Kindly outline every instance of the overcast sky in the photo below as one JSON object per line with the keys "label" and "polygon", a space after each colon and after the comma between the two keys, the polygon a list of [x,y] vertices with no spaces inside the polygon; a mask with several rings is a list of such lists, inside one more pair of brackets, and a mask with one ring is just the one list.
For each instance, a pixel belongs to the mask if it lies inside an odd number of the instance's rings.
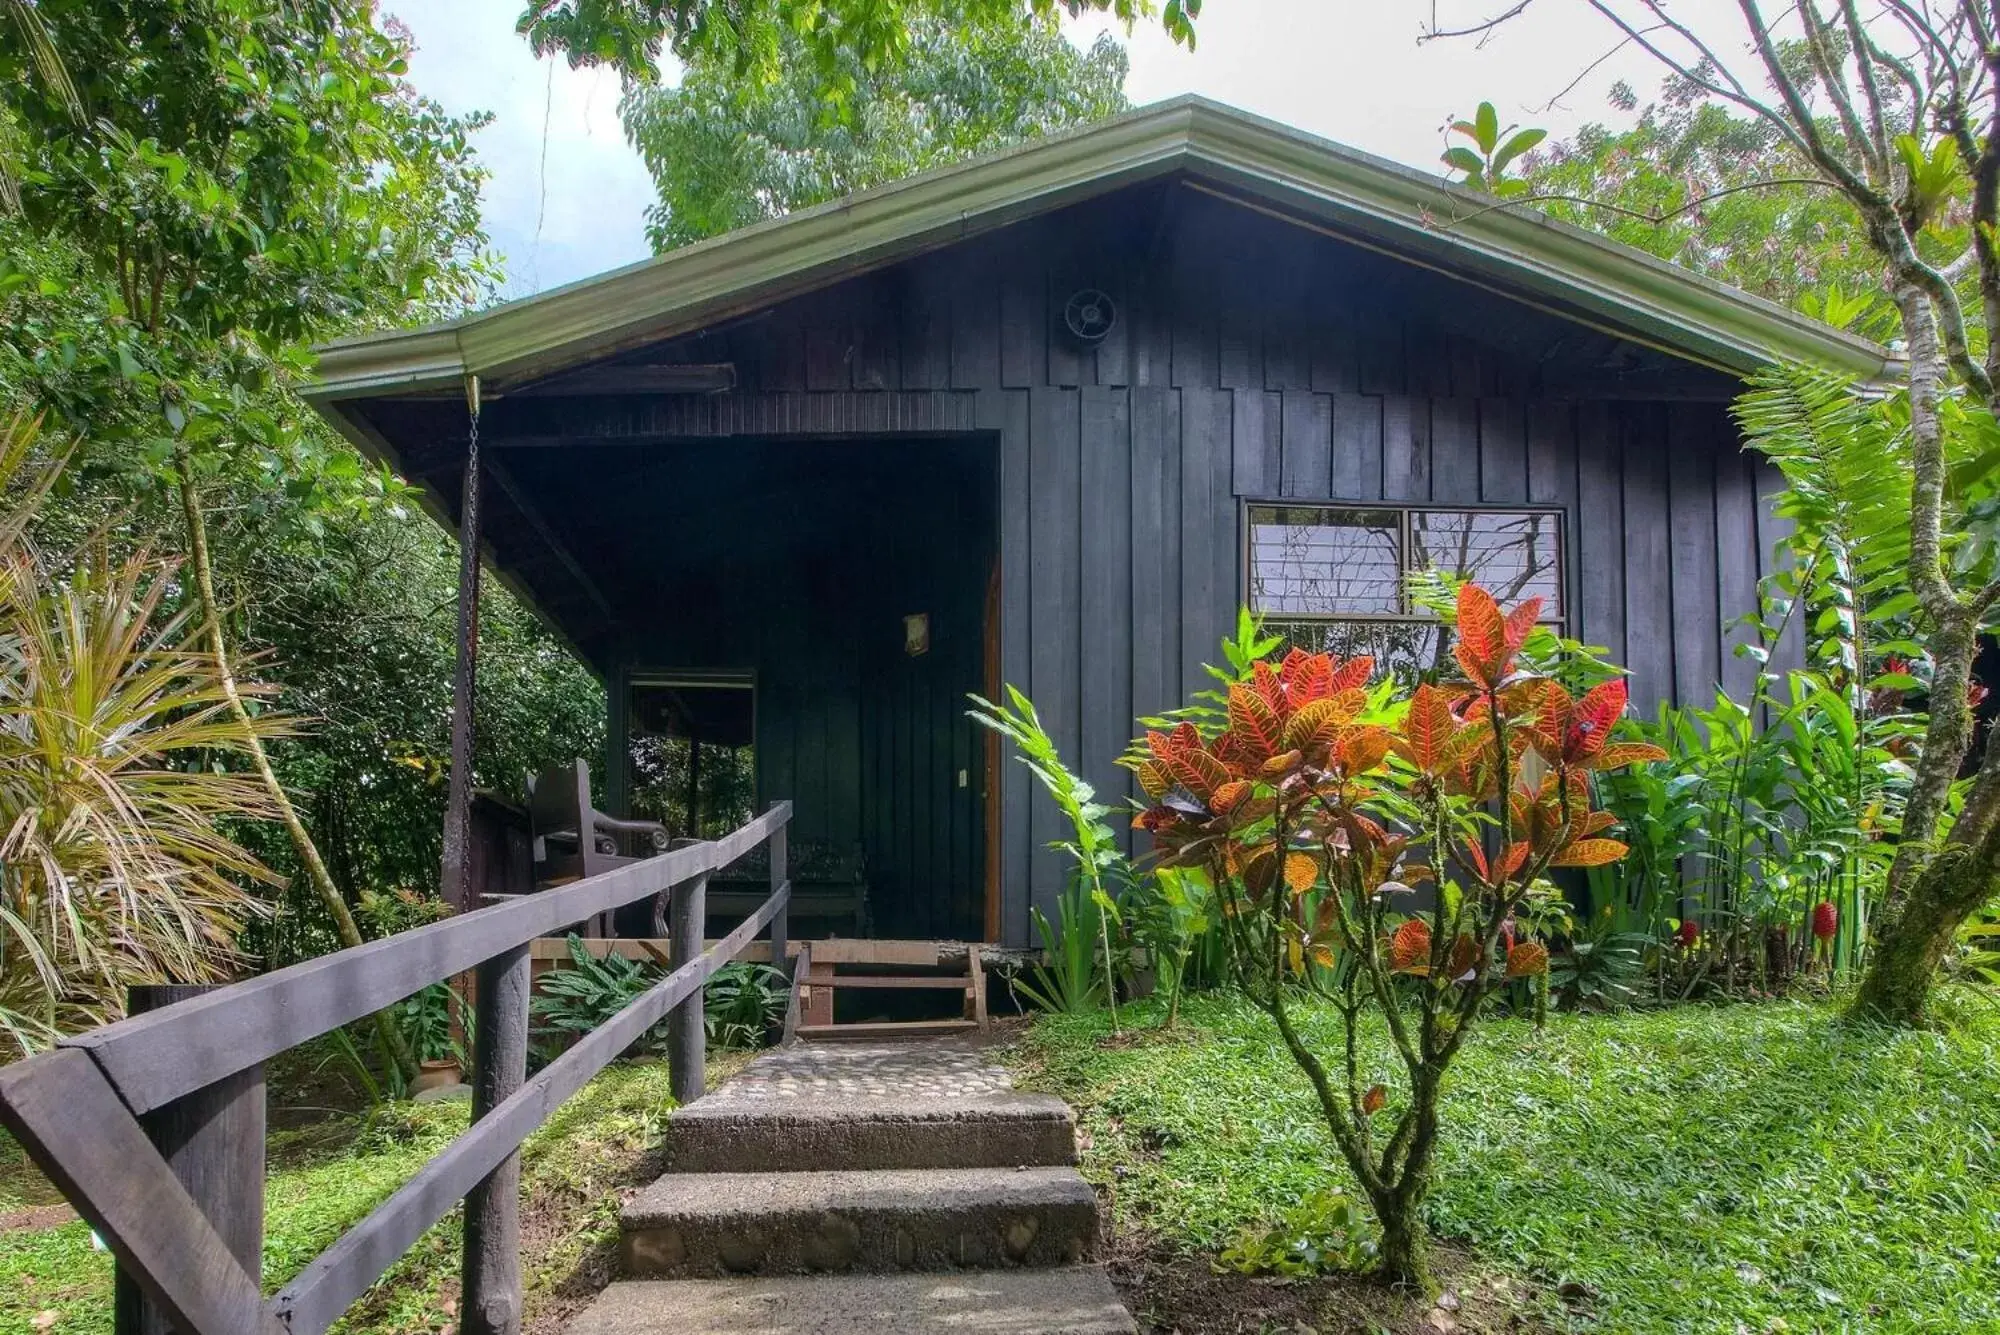
{"label": "overcast sky", "polygon": [[[1659,82],[1643,56],[1627,53],[1595,70],[1553,108],[1549,101],[1610,47],[1610,31],[1579,2],[1544,0],[1482,44],[1460,40],[1417,45],[1418,25],[1431,14],[1430,0],[1207,0],[1196,53],[1177,49],[1152,27],[1133,34],[1128,96],[1137,105],[1192,91],[1415,166],[1437,170],[1444,123],[1490,98],[1506,120],[1543,125],[1559,136],[1588,121],[1612,118],[1605,94],[1622,75],[1647,91]],[[649,178],[623,137],[616,112],[618,80],[604,71],[572,71],[561,61],[537,61],[513,28],[519,0],[388,0],[387,10],[410,27],[417,44],[410,76],[416,87],[456,112],[487,111],[496,119],[476,140],[491,177],[483,204],[489,234],[507,262],[507,296],[526,295],[647,257],[642,214],[652,198]],[[1676,12],[1696,16],[1727,0],[1684,0]],[[1073,34],[1087,42],[1096,28],[1084,23]]]}

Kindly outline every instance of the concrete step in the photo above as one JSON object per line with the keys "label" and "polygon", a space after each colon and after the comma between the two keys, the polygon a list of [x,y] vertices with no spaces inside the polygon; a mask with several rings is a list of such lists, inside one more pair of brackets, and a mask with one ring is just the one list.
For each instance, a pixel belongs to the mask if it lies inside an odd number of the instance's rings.
{"label": "concrete step", "polygon": [[1076,1266],[1051,1269],[880,1276],[846,1275],[667,1282],[629,1281],[614,1283],[568,1327],[568,1335],[965,1335],[1133,1335],[1135,1325],[1100,1266]]}
{"label": "concrete step", "polygon": [[821,1094],[814,1097],[733,1097],[728,1086],[675,1112],[667,1124],[663,1148],[667,1170],[684,1173],[1045,1166],[1073,1165],[1076,1155],[1073,1111],[1058,1097],[1001,1090],[952,1098],[902,1092]]}
{"label": "concrete step", "polygon": [[639,1194],[621,1212],[623,1272],[631,1278],[707,1278],[727,1275],[1066,1265],[1080,1260],[1097,1238],[1097,1206],[1091,1189],[1072,1167],[881,1169],[808,1172],[670,1173]]}
{"label": "concrete step", "polygon": [[[879,1042],[883,1040],[920,1040],[970,1033],[981,1027],[976,1020],[955,1018],[911,1021],[872,1021],[824,1024],[801,1024],[796,1031],[797,1038],[819,1042]],[[872,982],[906,982],[901,979],[872,980]]]}

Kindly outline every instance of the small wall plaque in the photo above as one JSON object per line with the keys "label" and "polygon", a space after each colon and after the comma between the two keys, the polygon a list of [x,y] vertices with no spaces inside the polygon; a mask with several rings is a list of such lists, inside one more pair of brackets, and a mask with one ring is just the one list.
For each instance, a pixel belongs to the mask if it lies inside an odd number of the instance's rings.
{"label": "small wall plaque", "polygon": [[912,657],[920,656],[928,652],[930,645],[929,620],[927,613],[907,614],[903,619],[905,638],[904,647],[906,654]]}

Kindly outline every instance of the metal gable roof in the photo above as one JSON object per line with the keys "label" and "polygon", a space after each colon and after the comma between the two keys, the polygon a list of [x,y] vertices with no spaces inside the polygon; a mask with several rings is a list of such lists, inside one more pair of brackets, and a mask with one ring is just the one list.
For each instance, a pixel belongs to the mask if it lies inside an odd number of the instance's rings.
{"label": "metal gable roof", "polygon": [[1528,208],[1495,206],[1492,197],[1440,183],[1431,176],[1205,99],[1189,96],[1163,102],[1096,125],[872,189],[441,325],[344,339],[321,347],[317,379],[304,391],[344,428],[354,428],[332,400],[448,389],[475,373],[496,390],[632,346],[714,324],[863,271],[1142,181],[1179,174],[1226,196],[1524,301],[1548,303],[1561,314],[1738,374],[1775,361],[1802,361],[1872,381],[1894,373],[1892,355],[1871,342]]}

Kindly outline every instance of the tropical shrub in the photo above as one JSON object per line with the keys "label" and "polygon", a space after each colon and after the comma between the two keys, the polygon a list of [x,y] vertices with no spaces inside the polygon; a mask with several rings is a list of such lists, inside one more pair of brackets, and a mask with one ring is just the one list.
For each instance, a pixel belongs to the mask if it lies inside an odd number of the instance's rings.
{"label": "tropical shrub", "polygon": [[[1553,678],[1527,669],[1519,657],[1540,609],[1534,598],[1504,613],[1485,590],[1470,584],[1458,591],[1454,658],[1463,678],[1428,684],[1374,712],[1366,689],[1374,664],[1293,650],[1279,664],[1260,657],[1228,688],[1225,723],[1205,730],[1191,720],[1150,734],[1128,759],[1151,803],[1137,823],[1152,833],[1163,865],[1201,869],[1216,888],[1236,979],[1246,996],[1272,1019],[1290,1055],[1312,1084],[1326,1127],[1382,1226],[1379,1269],[1391,1281],[1428,1288],[1431,1282],[1422,1214],[1437,1144],[1441,1085],[1490,998],[1513,980],[1545,972],[1548,948],[1518,931],[1516,915],[1551,868],[1603,866],[1625,856],[1626,845],[1604,835],[1614,818],[1592,806],[1591,774],[1660,756],[1650,745],[1612,742],[1611,732],[1627,701],[1622,680],[1607,681],[1577,698]],[[1345,1039],[1336,1052],[1317,1051],[1292,1022],[1290,1007],[1302,981],[1329,991]],[[1385,1026],[1403,1069],[1399,1089],[1362,1062],[1358,1035],[1371,1014]]]}
{"label": "tropical shrub", "polygon": [[[8,1056],[28,1053],[69,1032],[119,1017],[127,988],[138,983],[220,980],[240,965],[235,936],[260,907],[251,889],[274,878],[219,826],[268,818],[271,806],[253,777],[229,768],[245,751],[249,735],[231,715],[215,662],[200,646],[198,623],[167,606],[177,568],[141,550],[120,559],[98,540],[61,555],[39,552],[29,538],[30,521],[56,476],[58,464],[34,465],[35,425],[19,417],[0,426],[0,495],[14,498],[0,507],[0,1027]],[[254,716],[252,727],[267,736],[283,731],[283,721],[269,713]]]}
{"label": "tropical shrub", "polygon": [[[568,966],[543,975],[530,1005],[535,1035],[545,1040],[547,1049],[559,1050],[610,1020],[667,975],[660,966],[611,953],[597,958],[577,935],[567,937]],[[727,1049],[762,1046],[774,1024],[781,1021],[790,996],[784,974],[769,965],[735,961],[710,976],[704,991],[704,1025],[708,1044]],[[638,1040],[625,1055],[634,1056],[664,1048],[668,1023],[664,1021]]]}
{"label": "tropical shrub", "polygon": [[769,964],[736,961],[724,966],[709,978],[705,992],[704,1017],[707,1040],[710,1045],[727,1051],[764,1047],[773,1029],[783,1022],[791,991],[786,973]]}

